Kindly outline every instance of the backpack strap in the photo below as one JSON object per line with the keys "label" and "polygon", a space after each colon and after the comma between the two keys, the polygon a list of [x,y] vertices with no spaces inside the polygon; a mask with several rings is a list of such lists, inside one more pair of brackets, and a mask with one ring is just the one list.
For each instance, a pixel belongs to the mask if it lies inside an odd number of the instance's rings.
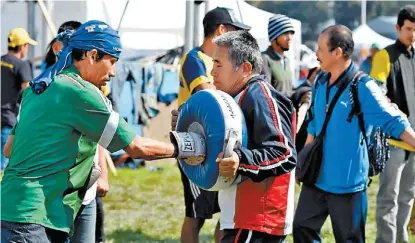
{"label": "backpack strap", "polygon": [[352,104],[352,108],[348,116],[347,121],[351,122],[354,115],[358,116],[358,124],[363,136],[363,139],[361,142],[362,145],[364,139],[364,141],[368,147],[368,140],[366,134],[366,130],[363,117],[363,114],[361,110],[361,105],[358,96],[358,84],[362,77],[367,76],[364,72],[360,71],[358,73],[352,81],[351,84],[350,91],[350,99]]}

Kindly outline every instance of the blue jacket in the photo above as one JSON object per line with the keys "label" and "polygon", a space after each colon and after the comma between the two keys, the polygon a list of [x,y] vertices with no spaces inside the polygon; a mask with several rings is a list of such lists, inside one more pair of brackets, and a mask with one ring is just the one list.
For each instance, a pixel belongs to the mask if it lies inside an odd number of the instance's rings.
{"label": "blue jacket", "polygon": [[[367,184],[369,160],[365,142],[361,143],[362,139],[362,134],[359,128],[357,116],[354,116],[350,123],[346,120],[351,110],[350,93],[350,83],[340,97],[335,106],[327,128],[326,134],[324,138],[323,159],[320,175],[315,186],[325,191],[338,194],[357,192],[365,189]],[[367,76],[358,81],[358,94],[362,112],[364,117],[368,137],[374,126],[380,126],[386,134],[399,138],[401,134],[409,125],[407,121],[401,117],[399,111],[392,106],[382,94],[381,90],[377,85],[374,80]],[[324,122],[326,111],[326,97],[328,81],[328,75],[320,75],[317,81],[319,85],[316,92],[314,83],[312,92],[315,92],[312,109],[313,117],[308,126],[308,133],[316,137],[321,131]],[[353,72],[358,69],[353,63],[339,78],[335,84],[329,90],[329,102],[331,102],[341,83],[351,81]]]}

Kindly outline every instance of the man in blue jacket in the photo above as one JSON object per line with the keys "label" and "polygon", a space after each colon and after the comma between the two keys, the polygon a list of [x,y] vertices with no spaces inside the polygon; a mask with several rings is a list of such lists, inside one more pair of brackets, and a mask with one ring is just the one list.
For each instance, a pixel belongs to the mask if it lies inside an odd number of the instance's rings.
{"label": "man in blue jacket", "polygon": [[[358,124],[358,120],[355,115],[351,122],[346,121],[352,106],[350,100],[350,84],[348,84],[335,106],[326,130],[323,146],[323,159],[319,176],[314,186],[303,185],[294,220],[294,242],[321,242],[319,233],[327,217],[330,216],[336,242],[365,242],[365,225],[367,213],[367,197],[366,192],[369,162],[366,144],[361,142],[362,134]],[[321,132],[328,106],[343,82],[351,82],[358,69],[351,60],[354,47],[352,33],[347,27],[340,25],[335,25],[327,28],[319,35],[317,55],[322,69],[326,74],[319,76],[315,83],[319,84],[317,90],[313,86],[314,98],[311,110],[313,117],[308,126],[308,136],[306,144],[310,143]],[[402,117],[400,111],[394,108],[382,94],[381,90],[373,80],[367,76],[358,81],[358,96],[368,133],[372,130],[372,126],[379,126],[387,134],[400,139],[415,148],[415,133],[410,127],[408,121]]]}

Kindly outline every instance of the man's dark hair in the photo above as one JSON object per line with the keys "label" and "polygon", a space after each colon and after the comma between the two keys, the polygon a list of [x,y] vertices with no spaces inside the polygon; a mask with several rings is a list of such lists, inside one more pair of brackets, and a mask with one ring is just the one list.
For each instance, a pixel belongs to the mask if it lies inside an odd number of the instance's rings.
{"label": "man's dark hair", "polygon": [[[204,38],[210,37],[214,34],[216,30],[220,25],[205,25],[204,28]],[[233,29],[238,30],[237,28],[231,25],[227,25],[225,24],[223,25],[227,28],[235,28]]]}
{"label": "man's dark hair", "polygon": [[[72,56],[73,60],[78,61],[84,60],[85,59],[87,50],[82,50],[74,48],[72,51]],[[101,52],[98,52],[95,60],[98,61],[102,60],[106,54]]]}
{"label": "man's dark hair", "polygon": [[214,34],[219,25],[207,25],[205,26],[204,27],[204,36],[205,38],[209,37]]}
{"label": "man's dark hair", "polygon": [[69,21],[65,22],[60,26],[58,30],[58,34],[66,30],[77,30],[82,24],[81,22],[77,21]]}
{"label": "man's dark hair", "polygon": [[354,48],[354,43],[353,39],[352,32],[350,29],[343,25],[332,25],[323,30],[322,33],[324,33],[328,34],[329,38],[329,50],[332,51],[337,48],[341,48],[343,52],[343,54],[346,59],[351,59]]}
{"label": "man's dark hair", "polygon": [[398,26],[401,27],[404,25],[405,20],[409,20],[410,22],[414,22],[415,24],[415,5],[406,5],[406,6],[402,8],[399,12],[397,22]]}
{"label": "man's dark hair", "polygon": [[[46,68],[47,68],[53,65],[56,61],[56,57],[53,51],[52,45],[56,42],[56,38],[54,38],[49,44],[47,47],[47,51],[48,50],[45,57]],[[61,33],[66,30],[77,30],[82,24],[81,22],[75,21],[68,21],[66,22],[65,22],[60,26],[58,30],[58,34]]]}
{"label": "man's dark hair", "polygon": [[[8,51],[17,52],[19,52],[22,46],[21,45],[19,46],[12,47],[8,46]],[[11,41],[9,40],[8,40],[9,42]]]}

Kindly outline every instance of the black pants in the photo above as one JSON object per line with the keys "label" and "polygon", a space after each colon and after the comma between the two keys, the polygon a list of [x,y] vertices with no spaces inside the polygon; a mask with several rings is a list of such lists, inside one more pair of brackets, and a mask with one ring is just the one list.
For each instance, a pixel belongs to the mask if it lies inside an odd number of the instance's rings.
{"label": "black pants", "polygon": [[101,242],[104,242],[104,209],[103,202],[102,198],[97,196],[96,198],[97,208],[96,228],[96,236],[95,238],[97,243]]}
{"label": "black pants", "polygon": [[281,236],[273,235],[261,232],[244,229],[225,229],[224,232],[224,236],[221,241],[221,243],[281,243],[285,241],[286,236]]}
{"label": "black pants", "polygon": [[362,191],[354,193],[344,194],[335,194],[326,192],[314,187],[309,187],[303,185],[295,214],[293,226],[293,237],[295,243],[317,242],[321,242],[320,231],[329,214],[331,220],[336,243],[356,243],[365,242],[365,226],[367,214],[367,198],[366,191]]}

